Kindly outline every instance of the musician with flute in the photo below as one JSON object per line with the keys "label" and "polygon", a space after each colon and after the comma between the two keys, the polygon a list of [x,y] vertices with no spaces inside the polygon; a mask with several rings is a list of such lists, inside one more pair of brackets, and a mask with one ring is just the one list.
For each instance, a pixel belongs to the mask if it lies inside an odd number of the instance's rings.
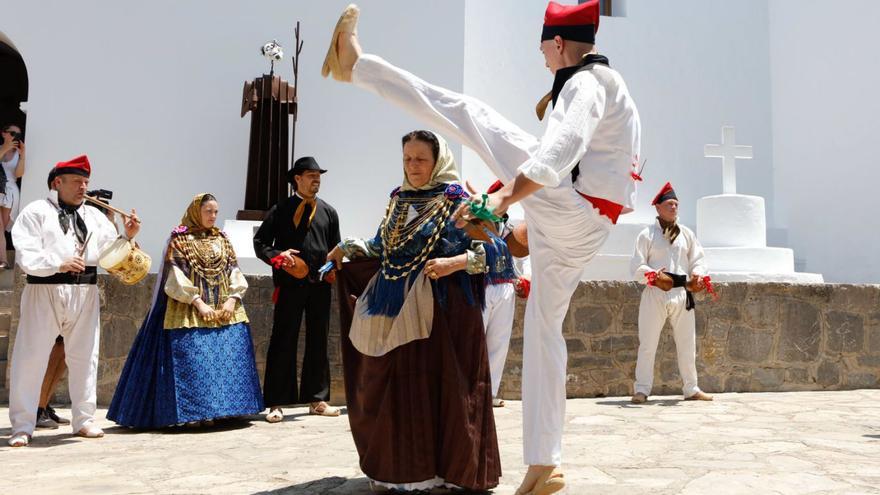
{"label": "musician with flute", "polygon": [[[100,322],[96,266],[101,253],[120,237],[114,224],[98,209],[85,203],[91,169],[88,158],[84,155],[56,164],[49,175],[48,184],[50,191],[48,197],[28,204],[21,212],[11,233],[17,250],[16,261],[28,277],[21,298],[21,316],[12,355],[9,404],[9,413],[13,431],[7,443],[13,447],[28,446],[34,429],[41,381],[46,369],[47,359],[57,336],[64,336],[69,382],[69,393],[72,404],[72,430],[77,437],[96,438],[103,436],[103,431],[95,424],[96,394]],[[139,232],[140,222],[134,210],[124,216],[125,221],[124,238],[131,239]]]}

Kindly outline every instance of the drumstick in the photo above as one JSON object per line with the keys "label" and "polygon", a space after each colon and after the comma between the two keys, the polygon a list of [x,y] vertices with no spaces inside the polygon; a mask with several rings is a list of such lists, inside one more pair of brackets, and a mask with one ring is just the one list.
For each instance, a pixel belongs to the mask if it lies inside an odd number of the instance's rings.
{"label": "drumstick", "polygon": [[88,233],[82,245],[78,251],[78,256],[81,257],[83,256],[86,249],[88,243],[92,234],[92,232],[88,232]]}
{"label": "drumstick", "polygon": [[104,208],[105,208],[121,215],[125,218],[131,217],[131,215],[121,210],[99,200],[93,197],[85,196],[86,200]]}

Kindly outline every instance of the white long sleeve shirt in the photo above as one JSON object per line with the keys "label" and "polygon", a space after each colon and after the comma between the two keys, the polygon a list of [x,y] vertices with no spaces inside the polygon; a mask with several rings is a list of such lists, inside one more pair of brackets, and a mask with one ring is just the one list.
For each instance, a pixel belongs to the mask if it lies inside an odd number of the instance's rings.
{"label": "white long sleeve shirt", "polygon": [[519,171],[530,180],[548,187],[557,187],[569,177],[575,165],[580,161],[580,173],[573,188],[587,195],[608,200],[624,206],[624,213],[635,208],[636,183],[631,174],[639,161],[641,125],[637,109],[620,74],[606,66],[596,63],[591,69],[578,72],[565,83],[550,114],[547,128],[536,149],[531,152],[531,158],[520,166]]}
{"label": "white long sleeve shirt", "polygon": [[655,220],[654,224],[646,228],[638,235],[633,255],[631,261],[631,271],[635,280],[641,283],[647,283],[646,273],[664,269],[668,273],[686,275],[689,279],[691,275],[705,276],[708,272],[703,249],[695,235],[689,228],[679,224],[680,232],[672,244],[664,237],[659,221]]}
{"label": "white long sleeve shirt", "polygon": [[[27,205],[18,216],[11,232],[16,251],[16,261],[27,275],[46,277],[59,273],[60,265],[66,260],[76,255],[80,247],[76,237],[74,226],[72,224],[66,234],[62,230],[59,219],[59,210],[56,191],[52,191],[47,198],[34,201]],[[91,235],[83,256],[86,266],[96,266],[101,253],[111,245],[119,236],[116,228],[104,214],[94,207],[82,204],[77,211],[84,221],[88,230]]]}

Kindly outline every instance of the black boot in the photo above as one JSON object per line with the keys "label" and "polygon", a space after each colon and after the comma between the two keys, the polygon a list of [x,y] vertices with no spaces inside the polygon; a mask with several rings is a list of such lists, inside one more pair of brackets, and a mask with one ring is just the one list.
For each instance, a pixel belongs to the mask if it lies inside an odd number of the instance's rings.
{"label": "black boot", "polygon": [[38,408],[36,419],[36,423],[35,428],[40,429],[57,429],[60,425],[52,419],[47,415],[46,410],[42,408]]}
{"label": "black boot", "polygon": [[50,404],[45,409],[46,415],[55,422],[60,425],[70,425],[70,420],[58,416],[55,411]]}

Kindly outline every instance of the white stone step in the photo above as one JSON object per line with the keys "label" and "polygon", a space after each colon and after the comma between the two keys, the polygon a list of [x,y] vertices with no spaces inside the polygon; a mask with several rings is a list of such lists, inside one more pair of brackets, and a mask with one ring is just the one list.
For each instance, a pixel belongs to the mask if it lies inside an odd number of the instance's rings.
{"label": "white stone step", "polygon": [[239,267],[242,272],[247,275],[271,275],[272,271],[269,265],[256,257],[253,245],[253,238],[262,223],[261,221],[226,220],[223,226],[223,231],[227,234],[235,252]]}
{"label": "white stone step", "polygon": [[581,281],[593,280],[616,281],[620,280],[627,281],[631,279],[630,268],[631,255],[617,254],[598,254],[585,266]]}
{"label": "white stone step", "polygon": [[757,272],[735,271],[714,271],[710,273],[713,282],[741,282],[764,283],[770,282],[798,284],[824,284],[824,277],[820,274],[801,272]]}
{"label": "white stone step", "polygon": [[793,250],[787,248],[769,247],[706,247],[704,250],[707,264],[712,272],[746,271],[760,273],[794,273],[794,259]]}

